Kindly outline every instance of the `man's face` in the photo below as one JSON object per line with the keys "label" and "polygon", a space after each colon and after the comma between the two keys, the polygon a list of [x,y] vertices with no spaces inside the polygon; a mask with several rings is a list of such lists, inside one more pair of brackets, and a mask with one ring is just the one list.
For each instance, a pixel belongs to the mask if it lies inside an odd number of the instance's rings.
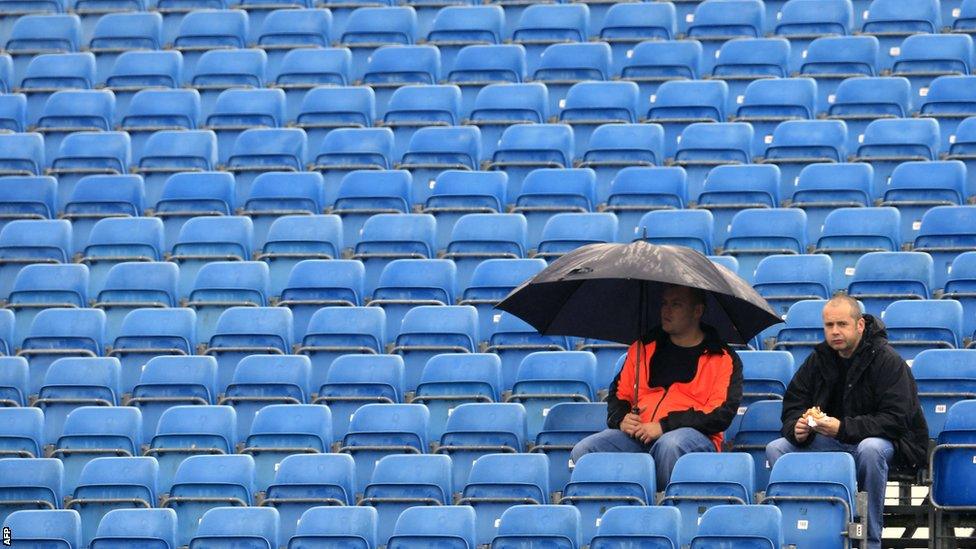
{"label": "man's face", "polygon": [[695,303],[690,289],[685,287],[670,287],[662,293],[661,322],[663,331],[671,335],[686,333],[698,325],[703,312],[703,306]]}
{"label": "man's face", "polygon": [[863,333],[865,324],[863,318],[855,322],[848,304],[841,302],[837,303],[828,303],[823,310],[823,318],[825,338],[829,346],[845,358],[849,358],[860,342]]}

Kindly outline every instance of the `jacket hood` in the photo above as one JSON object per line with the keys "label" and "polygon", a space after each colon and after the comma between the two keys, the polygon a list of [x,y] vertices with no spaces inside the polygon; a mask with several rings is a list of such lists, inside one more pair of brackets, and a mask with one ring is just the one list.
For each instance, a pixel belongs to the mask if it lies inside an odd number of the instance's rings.
{"label": "jacket hood", "polygon": [[[870,314],[864,314],[865,328],[860,342],[851,357],[856,357],[869,349],[874,349],[888,344],[888,335],[884,324],[882,320]],[[836,354],[826,341],[823,341],[815,347],[816,352],[826,354]]]}

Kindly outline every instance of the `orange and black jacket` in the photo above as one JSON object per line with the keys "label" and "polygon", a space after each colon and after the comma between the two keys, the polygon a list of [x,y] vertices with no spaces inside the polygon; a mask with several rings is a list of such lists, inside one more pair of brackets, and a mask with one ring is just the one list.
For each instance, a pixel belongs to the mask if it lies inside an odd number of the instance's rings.
{"label": "orange and black jacket", "polygon": [[[669,388],[649,386],[654,353],[659,341],[668,336],[658,329],[653,330],[644,341],[644,365],[641,369],[641,380],[638,403],[642,422],[659,421],[664,432],[686,427],[693,428],[710,437],[719,451],[722,447],[723,433],[730,425],[738,410],[742,396],[743,375],[741,362],[737,354],[719,339],[713,328],[702,326],[705,333],[704,351],[700,357],[694,377],[688,382],[673,383]],[[630,346],[623,366],[609,387],[607,426],[616,430],[633,405],[637,341]],[[662,364],[655,367],[668,367]]]}

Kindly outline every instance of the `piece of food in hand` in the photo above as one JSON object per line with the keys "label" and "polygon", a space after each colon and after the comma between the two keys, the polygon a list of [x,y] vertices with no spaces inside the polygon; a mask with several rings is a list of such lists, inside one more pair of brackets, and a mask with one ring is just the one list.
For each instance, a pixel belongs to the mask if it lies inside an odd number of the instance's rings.
{"label": "piece of food in hand", "polygon": [[814,428],[817,426],[817,420],[821,420],[827,417],[827,416],[819,407],[815,406],[810,408],[805,412],[804,416],[809,427]]}

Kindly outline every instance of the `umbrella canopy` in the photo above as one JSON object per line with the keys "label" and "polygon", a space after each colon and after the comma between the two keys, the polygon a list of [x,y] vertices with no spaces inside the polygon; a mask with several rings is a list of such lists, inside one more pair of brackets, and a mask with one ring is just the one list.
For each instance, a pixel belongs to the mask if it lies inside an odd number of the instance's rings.
{"label": "umbrella canopy", "polygon": [[705,256],[687,247],[652,244],[641,240],[628,244],[593,244],[578,248],[564,255],[535,276],[515,289],[496,307],[516,315],[544,334],[582,337],[630,344],[660,322],[661,295],[666,284],[684,285],[706,291],[707,299],[703,322],[714,327],[727,343],[746,343],[766,327],[783,321],[749,284],[725,267],[715,264]]}

